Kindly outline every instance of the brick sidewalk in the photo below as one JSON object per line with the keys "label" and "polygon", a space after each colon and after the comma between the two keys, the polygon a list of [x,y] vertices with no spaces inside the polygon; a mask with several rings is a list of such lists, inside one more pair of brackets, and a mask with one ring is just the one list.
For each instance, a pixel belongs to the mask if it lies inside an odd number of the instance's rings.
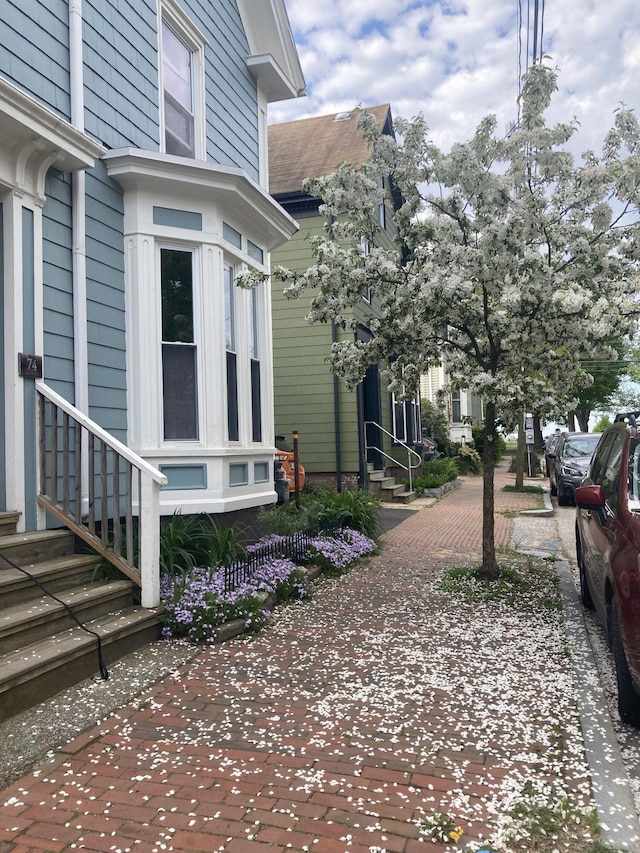
{"label": "brick sidewalk", "polygon": [[[568,768],[558,756],[554,772],[569,779],[567,792],[578,799],[584,794],[587,772],[580,755],[579,723],[566,699],[567,682],[548,673],[563,672],[562,645],[552,636],[536,664],[529,650],[549,628],[533,614],[520,626],[482,616],[430,590],[442,565],[469,564],[480,551],[481,479],[470,479],[431,507],[419,510],[385,536],[384,553],[338,579],[323,578],[311,603],[281,608],[272,625],[253,638],[204,649],[195,660],[59,751],[54,761],[9,787],[0,799],[0,853],[54,853],[70,849],[148,853],[179,851],[354,853],[423,853],[458,849],[489,834],[508,786],[535,777],[542,749],[553,754],[552,733],[562,727],[562,743],[574,743],[575,764]],[[421,841],[418,826],[422,814],[440,810],[456,816],[465,831],[459,848]],[[508,546],[511,523],[508,512],[536,505],[532,496],[496,494],[496,544]],[[496,490],[509,476],[498,472]]]}

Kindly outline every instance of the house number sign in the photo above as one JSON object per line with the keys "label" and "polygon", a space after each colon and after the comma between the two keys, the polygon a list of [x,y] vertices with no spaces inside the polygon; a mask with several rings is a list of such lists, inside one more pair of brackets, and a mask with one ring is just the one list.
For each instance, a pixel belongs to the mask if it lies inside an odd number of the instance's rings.
{"label": "house number sign", "polygon": [[41,379],[43,375],[42,370],[42,356],[32,355],[34,354],[19,353],[19,376]]}

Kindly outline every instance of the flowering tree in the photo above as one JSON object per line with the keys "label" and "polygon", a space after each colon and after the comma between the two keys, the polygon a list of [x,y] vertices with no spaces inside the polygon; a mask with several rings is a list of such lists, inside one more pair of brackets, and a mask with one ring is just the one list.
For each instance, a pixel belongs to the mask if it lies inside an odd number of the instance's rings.
{"label": "flowering tree", "polygon": [[[380,311],[370,325],[374,338],[366,342],[355,339],[334,343],[331,355],[332,367],[353,388],[371,364],[386,363],[390,390],[414,393],[421,373],[444,358],[453,386],[473,391],[485,398],[486,432],[483,459],[483,574],[490,579],[499,575],[494,538],[494,447],[497,420],[513,423],[516,412],[527,410],[549,415],[572,408],[571,390],[592,382],[581,360],[618,358],[609,345],[611,337],[632,334],[638,313],[640,243],[636,224],[640,194],[640,128],[632,112],[620,108],[599,155],[588,151],[577,165],[566,145],[576,130],[576,122],[548,127],[543,116],[557,87],[555,71],[537,63],[524,78],[519,126],[505,138],[497,138],[495,117],[484,118],[470,142],[456,145],[446,154],[428,140],[424,118],[396,122],[397,139],[381,134],[372,116],[363,111],[358,121],[373,150],[370,160],[358,169],[342,163],[333,175],[307,183],[308,191],[324,200],[325,233],[313,241],[314,264],[301,275],[277,268],[272,273],[288,282],[286,296],[295,297],[305,288],[314,289],[309,322],[335,322],[343,328],[354,327],[353,310],[370,287]],[[384,201],[386,180],[398,200],[392,215],[396,244],[392,249],[378,248],[379,206]]]}

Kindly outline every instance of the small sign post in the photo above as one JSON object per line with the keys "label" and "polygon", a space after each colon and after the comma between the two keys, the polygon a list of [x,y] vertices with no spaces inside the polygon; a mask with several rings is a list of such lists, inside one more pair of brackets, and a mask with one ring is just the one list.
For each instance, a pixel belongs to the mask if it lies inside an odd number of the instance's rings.
{"label": "small sign post", "polygon": [[534,435],[534,424],[532,415],[525,415],[525,440],[527,447],[527,462],[528,476],[531,478],[535,476],[534,453],[534,444],[535,440]]}

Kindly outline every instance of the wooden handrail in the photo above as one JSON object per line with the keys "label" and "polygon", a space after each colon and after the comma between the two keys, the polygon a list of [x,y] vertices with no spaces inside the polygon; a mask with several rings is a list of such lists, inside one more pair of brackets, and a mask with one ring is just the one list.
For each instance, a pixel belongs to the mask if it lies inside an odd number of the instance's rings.
{"label": "wooden handrail", "polygon": [[[168,482],[166,476],[149,464],[54,391],[39,379],[36,383],[39,419],[39,505],[64,524],[106,559],[141,587],[142,606],[159,607],[160,487]],[[88,505],[85,512],[82,505],[82,478],[85,471],[88,479]],[[134,515],[136,499],[138,513]]]}

